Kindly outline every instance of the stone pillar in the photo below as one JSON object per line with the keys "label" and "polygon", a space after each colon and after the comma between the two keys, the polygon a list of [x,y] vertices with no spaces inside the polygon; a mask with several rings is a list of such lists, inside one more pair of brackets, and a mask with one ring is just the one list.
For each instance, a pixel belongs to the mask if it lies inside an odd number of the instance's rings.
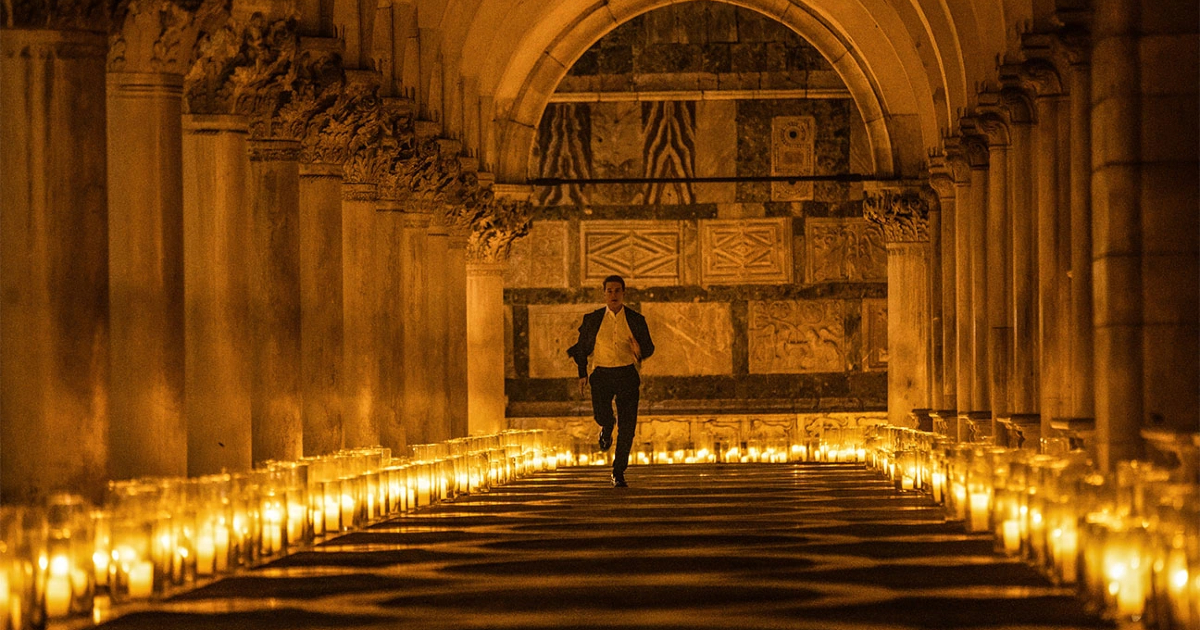
{"label": "stone pillar", "polygon": [[881,226],[887,243],[889,288],[888,293],[888,420],[893,424],[905,426],[913,410],[928,410],[930,398],[930,382],[929,269],[930,265],[928,207],[917,191],[912,190],[902,193],[884,190],[880,193],[865,195],[863,207],[867,219]]}
{"label": "stone pillar", "polygon": [[1065,417],[1068,385],[1066,377],[1069,362],[1067,355],[1067,316],[1069,303],[1070,241],[1069,237],[1070,223],[1069,149],[1070,127],[1069,111],[1058,71],[1050,61],[1035,59],[1026,65],[1026,83],[1037,92],[1036,104],[1037,120],[1033,140],[1033,166],[1036,185],[1035,205],[1037,249],[1037,319],[1039,323],[1039,356],[1038,365],[1040,428],[1042,436],[1051,436],[1051,421]]}
{"label": "stone pillar", "polygon": [[401,360],[403,367],[400,377],[402,394],[400,410],[400,421],[406,432],[409,444],[426,444],[438,441],[439,432],[431,423],[431,411],[433,407],[432,377],[431,373],[434,369],[434,349],[436,342],[430,318],[428,231],[432,214],[408,202],[405,208],[400,244],[400,291],[397,296],[399,307],[397,312],[402,325]]}
{"label": "stone pillar", "polygon": [[[41,30],[52,16],[27,22],[17,17],[17,28],[0,28],[0,166],[0,281],[4,297],[0,304],[0,491],[6,504],[37,500],[55,489],[69,489],[99,500],[104,490],[109,456],[108,353],[108,250],[106,193],[105,74],[106,34],[81,30]],[[80,11],[103,15],[104,3],[81,5]],[[104,22],[83,19],[79,29],[90,29]],[[31,5],[35,11],[47,5]]]}
{"label": "stone pillar", "polygon": [[969,437],[963,421],[973,409],[974,396],[973,331],[973,285],[970,228],[974,223],[971,188],[972,171],[964,149],[950,154],[950,166],[954,175],[954,246],[955,282],[954,286],[956,319],[954,333],[956,384],[955,396],[959,420],[958,441],[967,441]]}
{"label": "stone pillar", "polygon": [[249,169],[246,120],[234,115],[188,115],[184,117],[183,164],[185,343],[185,414],[188,434],[187,469],[189,476],[250,470],[252,465],[251,431],[248,281],[249,234],[247,177]]}
{"label": "stone pillar", "polygon": [[963,406],[960,402],[960,420],[966,420],[970,429],[968,437],[971,441],[991,435],[991,385],[989,377],[989,363],[987,302],[988,296],[987,239],[988,189],[989,172],[988,149],[983,139],[977,135],[964,138],[964,146],[970,166],[970,178],[967,211],[963,214],[970,217],[966,229],[968,239],[966,245],[970,261],[970,307],[971,353],[969,357],[959,357],[969,361],[972,382],[970,405],[966,414],[961,414]]}
{"label": "stone pillar", "polygon": [[299,229],[301,321],[301,398],[303,406],[303,449],[306,456],[326,454],[342,447],[342,362],[343,358],[342,169],[341,164],[302,163],[300,167],[299,192]]}
{"label": "stone pillar", "polygon": [[430,272],[428,286],[428,330],[429,342],[426,350],[432,353],[428,361],[430,381],[430,406],[428,416],[431,442],[444,441],[452,437],[448,409],[449,405],[447,377],[449,373],[449,314],[450,284],[444,274],[449,267],[448,228],[444,220],[436,220],[440,215],[436,212],[427,236],[427,268]]}
{"label": "stone pillar", "polygon": [[928,220],[929,231],[928,264],[929,325],[930,359],[930,388],[929,403],[931,411],[944,409],[944,364],[942,328],[943,324],[941,248],[942,244],[940,200],[931,189],[927,203],[929,209]]}
{"label": "stone pillar", "polygon": [[934,289],[940,293],[942,343],[940,344],[942,359],[940,406],[935,400],[935,417],[946,429],[947,435],[957,440],[958,380],[958,348],[957,287],[960,281],[957,276],[958,262],[956,258],[956,203],[957,187],[953,173],[957,168],[953,162],[959,162],[965,171],[965,165],[958,160],[938,159],[931,169],[930,183],[938,195],[940,212],[939,216],[938,259],[935,264],[939,266],[938,282]]}
{"label": "stone pillar", "polygon": [[506,406],[504,360],[503,272],[506,266],[503,262],[473,261],[467,264],[468,421],[469,434],[475,435],[495,433],[506,428],[505,413]]}
{"label": "stone pillar", "polygon": [[1069,289],[1067,330],[1068,371],[1066,375],[1069,396],[1066,401],[1065,418],[1086,425],[1095,422],[1095,338],[1093,314],[1093,286],[1092,151],[1090,66],[1081,50],[1076,52],[1069,70],[1069,197],[1069,213],[1063,213],[1070,230],[1063,235],[1070,245],[1063,254],[1067,257]]}
{"label": "stone pillar", "polygon": [[184,315],[182,155],[182,78],[175,74],[121,72],[108,74],[108,130],[109,230],[111,471],[116,478],[147,476],[181,476],[187,473],[187,426],[184,414]]}
{"label": "stone pillar", "polygon": [[984,260],[987,276],[985,297],[988,333],[987,347],[991,410],[994,423],[1002,419],[1007,422],[1011,413],[1009,391],[1013,347],[1012,310],[1012,220],[1008,194],[1009,186],[1009,129],[1007,123],[994,117],[981,119],[980,127],[988,136],[989,164],[987,183],[986,239]]}
{"label": "stone pillar", "polygon": [[406,372],[422,372],[425,367],[407,360],[405,341],[406,328],[413,325],[407,318],[426,296],[412,292],[411,286],[405,284],[405,268],[413,265],[405,250],[404,237],[406,223],[411,219],[404,203],[392,199],[380,201],[371,224],[374,254],[371,270],[373,276],[370,285],[373,296],[373,319],[377,320],[375,334],[374,359],[378,372],[378,385],[373,424],[378,427],[377,442],[399,454],[407,453],[409,444],[413,443],[411,429],[405,424],[406,388],[412,377]]}
{"label": "stone pillar", "polygon": [[354,447],[380,444],[379,407],[384,404],[380,397],[380,353],[386,349],[379,346],[382,336],[381,327],[385,324],[378,315],[382,304],[375,285],[377,281],[377,234],[379,223],[376,219],[377,193],[375,184],[351,181],[342,183],[342,276],[343,340],[342,447]]}
{"label": "stone pillar", "polygon": [[[1139,428],[1144,414],[1143,329],[1141,228],[1140,183],[1142,177],[1140,120],[1142,116],[1139,89],[1141,78],[1138,65],[1139,0],[1100,0],[1096,5],[1092,56],[1093,68],[1101,79],[1093,82],[1091,94],[1091,125],[1100,141],[1093,149],[1091,191],[1094,202],[1095,360],[1096,447],[1101,467],[1113,471],[1117,462],[1141,455]],[[1079,126],[1072,124],[1072,220],[1075,216],[1077,161],[1082,142],[1073,135]],[[1077,102],[1072,98],[1072,114]],[[1195,353],[1187,361],[1195,362]]]}
{"label": "stone pillar", "polygon": [[446,283],[448,296],[447,305],[448,344],[447,351],[447,411],[451,437],[464,437],[470,434],[468,422],[468,356],[467,343],[468,337],[467,314],[467,270],[466,255],[468,235],[464,230],[452,228],[449,236],[446,272],[442,279]]}
{"label": "stone pillar", "polygon": [[1011,445],[1037,450],[1040,445],[1040,427],[1038,383],[1039,331],[1037,316],[1037,247],[1035,226],[1032,136],[1032,105],[1025,92],[1007,87],[1001,94],[1003,106],[1009,118],[1011,139],[1008,190],[1011,224],[1011,327],[1012,359],[1009,388]]}
{"label": "stone pillar", "polygon": [[250,217],[249,298],[251,357],[252,458],[255,463],[267,459],[294,460],[303,456],[300,383],[301,361],[299,214],[299,142],[281,139],[252,139],[250,143],[249,210]]}
{"label": "stone pillar", "polygon": [[504,355],[503,272],[513,240],[528,233],[531,220],[530,188],[516,185],[497,184],[492,187],[496,197],[480,213],[468,243],[466,288],[468,373],[468,428],[471,435],[492,433],[506,428],[506,411]]}

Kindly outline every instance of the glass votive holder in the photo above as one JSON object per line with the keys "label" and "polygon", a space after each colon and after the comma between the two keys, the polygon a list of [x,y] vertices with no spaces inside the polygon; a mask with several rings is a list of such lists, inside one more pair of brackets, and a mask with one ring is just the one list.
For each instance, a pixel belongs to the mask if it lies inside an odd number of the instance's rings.
{"label": "glass votive holder", "polygon": [[108,580],[109,592],[115,602],[150,599],[156,591],[160,590],[167,577],[162,566],[156,563],[153,552],[155,528],[159,520],[158,506],[159,488],[153,484],[135,481],[110,482],[106,509],[110,513],[111,551]]}
{"label": "glass votive holder", "polygon": [[95,579],[93,525],[90,506],[82,497],[68,494],[56,494],[48,497],[46,510],[47,520],[47,573],[45,591],[45,606],[47,617],[52,619],[70,616],[89,615],[92,611]]}
{"label": "glass votive holder", "polygon": [[0,506],[0,627],[10,627],[14,629],[39,628],[45,626],[44,587],[49,566],[49,561],[46,555],[48,532],[45,512],[40,509],[26,506]]}

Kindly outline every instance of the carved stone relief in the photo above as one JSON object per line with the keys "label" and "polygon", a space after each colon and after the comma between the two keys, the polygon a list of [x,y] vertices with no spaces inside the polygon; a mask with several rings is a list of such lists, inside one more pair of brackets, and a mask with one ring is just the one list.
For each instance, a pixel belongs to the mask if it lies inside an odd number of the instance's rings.
{"label": "carved stone relief", "polygon": [[864,299],[862,307],[863,367],[867,371],[886,370],[888,365],[887,338],[887,299]]}
{"label": "carved stone relief", "polygon": [[844,319],[842,302],[837,300],[806,300],[802,301],[751,301],[749,305],[749,368],[751,373],[791,373],[842,372],[847,369],[845,350]]}
{"label": "carved stone relief", "polygon": [[675,221],[585,221],[580,225],[582,284],[598,283],[611,274],[621,275],[628,284],[644,286],[678,284],[680,275],[680,251],[681,239],[679,222]]}
{"label": "carved stone relief", "polygon": [[881,230],[863,219],[807,218],[805,222],[805,238],[807,282],[812,283],[832,281],[885,281],[887,276],[887,253]]}
{"label": "carved stone relief", "polygon": [[644,363],[642,373],[648,375],[688,376],[732,374],[732,353],[733,331],[730,305],[726,303],[658,302],[642,304],[640,312],[645,316],[656,346],[656,354]]}
{"label": "carved stone relief", "polygon": [[[772,118],[771,175],[776,176],[799,175],[812,175],[814,171],[815,135],[815,119],[811,116],[780,116]],[[796,201],[813,199],[814,186],[812,181],[791,182],[772,182],[772,201]]]}
{"label": "carved stone relief", "polygon": [[529,305],[528,310],[529,342],[529,377],[534,378],[565,378],[578,376],[576,365],[565,351],[578,340],[578,328],[584,315],[601,307],[597,304],[566,304],[564,305]]}
{"label": "carved stone relief", "polygon": [[716,220],[700,220],[702,271],[702,283],[707,284],[778,284],[791,282],[792,256],[790,223],[787,218]]}
{"label": "carved stone relief", "polygon": [[505,286],[513,288],[565,288],[569,287],[568,276],[568,222],[559,220],[534,221],[528,235],[515,241],[511,249],[507,268],[505,274]]}

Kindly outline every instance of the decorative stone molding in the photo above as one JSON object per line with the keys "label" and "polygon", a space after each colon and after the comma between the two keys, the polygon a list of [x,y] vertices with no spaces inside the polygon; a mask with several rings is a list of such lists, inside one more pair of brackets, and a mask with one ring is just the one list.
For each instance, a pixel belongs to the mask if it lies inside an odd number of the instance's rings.
{"label": "decorative stone molding", "polygon": [[958,141],[958,146],[970,169],[987,169],[989,164],[988,140],[979,128],[978,118],[968,117],[960,120],[960,126],[961,134]]}
{"label": "decorative stone molding", "polygon": [[494,194],[490,189],[482,186],[477,172],[470,170],[461,173],[447,188],[442,211],[435,213],[437,220],[443,222],[451,231],[452,235],[457,231],[469,234],[473,218],[481,207],[485,207],[494,201]]}
{"label": "decorative stone molding", "polygon": [[1011,138],[1008,122],[996,108],[986,108],[980,107],[981,112],[977,119],[977,129],[985,137],[988,147],[1005,147],[1010,144]]}
{"label": "decorative stone molding", "polygon": [[951,159],[945,155],[935,155],[930,158],[929,172],[930,170],[929,184],[940,199],[952,199],[956,197],[955,186],[955,174]]}
{"label": "decorative stone molding", "polygon": [[[461,172],[461,165],[456,156],[448,153],[439,139],[426,139],[417,143],[415,147],[403,143],[395,149],[394,157],[389,160],[389,167],[380,172],[381,197],[406,201],[426,212],[442,213],[448,188],[456,181]],[[414,141],[414,136],[407,136],[406,142]]]}
{"label": "decorative stone molding", "polygon": [[5,58],[12,59],[16,58],[40,60],[104,59],[107,49],[104,35],[85,31],[57,31],[53,32],[41,30],[4,29],[1,50]]}
{"label": "decorative stone molding", "polygon": [[886,189],[864,193],[863,210],[865,218],[881,228],[887,243],[928,242],[929,236],[928,216],[930,209],[928,202],[929,194],[924,194],[916,188],[907,188],[901,191]]}
{"label": "decorative stone molding", "polygon": [[301,160],[307,163],[319,163],[334,164],[339,163],[315,159],[318,155],[317,147],[322,139],[321,130],[328,126],[333,111],[345,89],[346,79],[341,60],[342,41],[332,38],[302,38],[296,73],[289,102],[280,110],[279,117],[286,137],[298,139],[301,143]]}
{"label": "decorative stone molding", "polygon": [[245,24],[230,19],[217,27],[201,32],[195,44],[195,61],[185,77],[184,114],[239,114],[251,117],[251,135],[258,137],[281,136],[275,130],[274,117],[286,102],[295,79],[298,46],[294,19],[269,19],[260,14],[253,14]]}
{"label": "decorative stone molding", "polygon": [[121,0],[115,4],[113,12],[113,31],[110,35],[108,57],[108,72],[158,73],[184,75],[190,68],[196,41],[201,29],[217,27],[229,20],[229,4],[224,0]]}
{"label": "decorative stone molding", "polygon": [[374,201],[378,199],[377,187],[373,184],[367,183],[351,183],[343,180],[342,191],[342,199],[345,201]]}
{"label": "decorative stone molding", "polygon": [[330,160],[342,156],[344,182],[376,184],[376,155],[379,141],[385,130],[380,107],[378,75],[374,73],[348,71],[346,87],[339,102],[335,106],[328,125],[320,132],[332,138],[345,139],[337,154],[329,155]]}
{"label": "decorative stone molding", "polygon": [[1058,68],[1050,60],[1039,58],[1034,58],[1025,62],[1020,73],[1020,79],[1024,87],[1039,97],[1052,97],[1061,96],[1065,94],[1063,78]]}
{"label": "decorative stone molding", "polygon": [[252,139],[248,144],[248,152],[250,161],[295,161],[299,159],[300,151],[300,145],[296,141],[284,139]]}
{"label": "decorative stone molding", "polygon": [[65,31],[82,31],[96,33],[104,33],[108,31],[110,22],[110,3],[104,0],[68,0],[56,2],[49,2],[45,0],[10,0],[0,4],[0,24],[4,24],[6,37],[15,29],[31,29]]}
{"label": "decorative stone molding", "polygon": [[532,203],[528,200],[529,192],[510,191],[498,184],[497,195],[491,199],[490,203],[479,205],[473,214],[472,231],[467,247],[467,258],[469,262],[477,264],[503,264],[507,260],[513,241],[528,234],[532,223]]}

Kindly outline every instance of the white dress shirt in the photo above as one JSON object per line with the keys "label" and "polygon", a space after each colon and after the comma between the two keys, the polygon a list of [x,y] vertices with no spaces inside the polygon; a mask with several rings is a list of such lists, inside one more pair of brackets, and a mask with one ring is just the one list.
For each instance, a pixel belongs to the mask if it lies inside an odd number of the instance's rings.
{"label": "white dress shirt", "polygon": [[613,313],[611,309],[606,308],[604,317],[597,335],[593,352],[594,366],[610,368],[626,366],[637,362],[637,358],[632,349],[630,341],[633,337],[627,322],[624,306],[619,313]]}

